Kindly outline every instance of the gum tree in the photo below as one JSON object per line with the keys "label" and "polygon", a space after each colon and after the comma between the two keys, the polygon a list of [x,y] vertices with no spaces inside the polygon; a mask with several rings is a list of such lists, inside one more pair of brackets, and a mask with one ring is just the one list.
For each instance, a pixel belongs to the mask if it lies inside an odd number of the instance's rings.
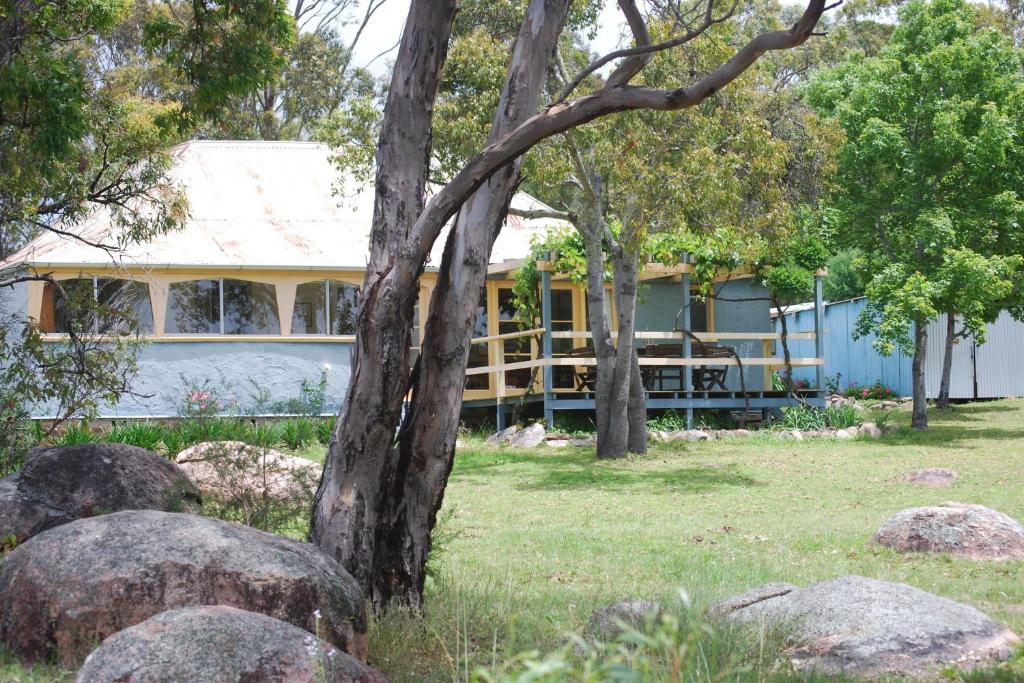
{"label": "gum tree", "polygon": [[[667,89],[631,84],[657,51],[677,48],[700,37],[722,11],[713,0],[699,4],[670,40],[653,44],[642,12],[633,0],[619,2],[636,45],[595,60],[578,78],[615,62],[602,88],[579,96],[574,86],[542,110],[539,105],[551,56],[561,34],[572,0],[529,0],[508,61],[507,76],[486,145],[427,201],[425,193],[430,164],[433,109],[457,8],[453,0],[413,0],[406,21],[386,101],[376,153],[376,197],[369,256],[357,326],[351,381],[328,453],[312,521],[312,540],[350,571],[379,610],[394,600],[420,605],[431,534],[452,465],[472,323],[491,248],[519,179],[518,157],[543,140],[612,113],[642,109],[679,110],[694,106],[728,85],[767,52],[792,48],[809,40],[826,6],[824,0],[812,0],[790,29],[762,31],[706,75]],[[448,238],[415,371],[408,369],[409,342],[420,277],[431,248],[447,221],[457,218]]]}
{"label": "gum tree", "polygon": [[927,428],[925,373],[928,323],[944,312],[949,316],[942,386],[948,398],[949,370],[957,316],[967,334],[982,335],[985,323],[1011,302],[1024,248],[1024,199],[1019,192],[1024,183],[1024,80],[1021,75],[1021,58],[1009,39],[993,30],[979,30],[975,10],[962,0],[913,1],[900,10],[900,22],[889,44],[873,58],[855,57],[811,80],[807,101],[843,126],[847,139],[839,160],[838,191],[834,200],[842,246],[859,248],[869,302],[858,323],[857,334],[877,333],[876,348],[889,355],[898,345],[913,352],[913,427]]}

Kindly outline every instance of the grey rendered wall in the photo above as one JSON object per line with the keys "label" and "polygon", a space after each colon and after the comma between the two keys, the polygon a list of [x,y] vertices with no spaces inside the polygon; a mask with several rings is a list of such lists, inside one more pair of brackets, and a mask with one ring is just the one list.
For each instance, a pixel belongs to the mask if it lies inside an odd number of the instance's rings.
{"label": "grey rendered wall", "polygon": [[[256,390],[253,383],[266,390],[274,402],[298,397],[303,379],[317,384],[323,374],[327,379],[325,412],[337,413],[350,381],[350,344],[321,342],[151,342],[142,349],[139,359],[139,372],[132,388],[138,396],[125,396],[116,408],[104,410],[101,416],[110,418],[169,417],[178,415],[187,388],[208,380],[216,390],[219,398],[225,401],[237,400],[241,409],[251,408]],[[36,417],[50,417],[47,407],[42,406],[33,411]]]}
{"label": "grey rendered wall", "polygon": [[673,331],[676,327],[676,320],[681,310],[683,303],[683,289],[680,283],[651,282],[642,284],[638,292],[638,297],[635,326],[637,331]]}

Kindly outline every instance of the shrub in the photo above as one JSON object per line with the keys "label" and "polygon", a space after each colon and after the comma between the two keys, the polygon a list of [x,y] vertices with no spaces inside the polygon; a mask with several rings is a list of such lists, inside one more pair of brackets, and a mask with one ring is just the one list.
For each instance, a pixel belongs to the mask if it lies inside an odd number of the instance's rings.
{"label": "shrub", "polygon": [[[622,633],[608,642],[595,642],[574,634],[561,649],[543,656],[534,651],[521,654],[495,666],[478,668],[469,678],[474,683],[545,683],[559,681],[704,681],[739,680],[754,670],[767,671],[772,665],[777,645],[773,642],[766,645],[764,639],[775,635],[757,637],[714,629],[686,611],[681,617],[665,613],[641,631],[620,622]],[[762,681],[761,676],[748,676]]]}
{"label": "shrub", "polygon": [[88,424],[84,422],[77,422],[69,425],[63,430],[50,438],[49,443],[54,446],[69,446],[98,441],[97,437],[92,431]]}
{"label": "shrub", "polygon": [[158,424],[147,422],[133,422],[115,426],[103,434],[103,440],[108,442],[130,444],[151,451],[156,451],[164,443],[165,429]]}
{"label": "shrub", "polygon": [[284,422],[281,428],[281,438],[284,445],[290,449],[294,450],[298,450],[308,445],[318,441],[318,430],[317,425],[312,419],[303,417]]}
{"label": "shrub", "polygon": [[680,414],[676,411],[671,409],[666,411],[659,416],[647,421],[647,427],[649,431],[659,431],[670,432],[683,430],[687,429],[687,422],[685,414]]}
{"label": "shrub", "polygon": [[783,418],[779,426],[788,430],[813,431],[821,431],[827,429],[843,429],[862,424],[862,419],[858,411],[852,406],[842,406],[830,407],[823,410],[807,406],[794,406],[783,410]]}
{"label": "shrub", "polygon": [[864,400],[881,400],[892,399],[897,395],[895,391],[884,384],[881,380],[877,380],[873,385],[865,386],[860,386],[855,383],[850,383],[845,393],[846,397]]}
{"label": "shrub", "polygon": [[212,517],[243,524],[265,531],[304,539],[308,533],[309,514],[318,481],[319,471],[315,466],[296,466],[295,459],[276,457],[263,447],[232,448],[212,443],[188,463],[183,464],[204,493],[204,513]]}
{"label": "shrub", "polygon": [[328,445],[334,430],[336,418],[324,418],[318,422],[316,427],[317,437],[317,441],[322,445]]}

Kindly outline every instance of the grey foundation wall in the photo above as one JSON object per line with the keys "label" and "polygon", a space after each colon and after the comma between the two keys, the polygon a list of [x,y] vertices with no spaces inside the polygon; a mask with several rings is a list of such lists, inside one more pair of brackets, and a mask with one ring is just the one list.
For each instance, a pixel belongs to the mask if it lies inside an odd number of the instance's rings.
{"label": "grey foundation wall", "polygon": [[[101,409],[101,418],[127,418],[172,417],[180,415],[186,393],[195,388],[208,388],[224,405],[224,412],[249,412],[255,410],[257,395],[262,391],[274,404],[300,397],[303,380],[318,386],[322,376],[326,378],[324,414],[336,414],[349,385],[351,344],[334,342],[306,342],[163,341],[150,343],[142,348],[138,359],[139,371],[132,387],[135,396],[124,396],[116,407]],[[38,406],[33,412],[34,417],[52,417],[48,406]]]}

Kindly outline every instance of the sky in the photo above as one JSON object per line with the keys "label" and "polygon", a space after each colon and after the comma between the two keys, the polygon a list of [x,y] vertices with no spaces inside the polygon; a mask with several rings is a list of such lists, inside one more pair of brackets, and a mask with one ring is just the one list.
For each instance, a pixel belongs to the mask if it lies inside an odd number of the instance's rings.
{"label": "sky", "polygon": [[[395,47],[399,40],[404,22],[409,6],[409,0],[387,0],[383,6],[375,13],[360,39],[355,52],[355,64],[364,66],[382,52]],[[619,44],[621,31],[624,23],[618,10],[616,0],[606,0],[600,19],[600,28],[594,43],[595,49],[605,52],[615,48]],[[380,76],[387,71],[390,55],[376,59],[370,66],[372,72]],[[342,33],[350,40],[356,30],[357,26],[348,26]]]}

